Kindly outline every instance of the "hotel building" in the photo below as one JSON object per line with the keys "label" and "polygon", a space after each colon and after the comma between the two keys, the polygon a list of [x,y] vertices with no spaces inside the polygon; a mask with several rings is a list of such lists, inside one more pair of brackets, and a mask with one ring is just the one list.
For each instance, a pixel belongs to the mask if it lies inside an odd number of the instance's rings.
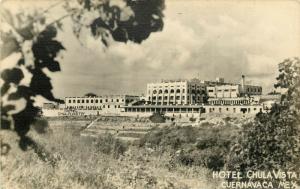
{"label": "hotel building", "polygon": [[155,105],[172,105],[179,104],[177,105],[198,104],[202,104],[203,102],[203,97],[206,90],[206,88],[204,84],[199,82],[201,81],[199,80],[196,79],[192,80],[165,80],[161,82],[157,83],[151,83],[147,84],[147,94],[146,98],[148,102],[148,104]]}

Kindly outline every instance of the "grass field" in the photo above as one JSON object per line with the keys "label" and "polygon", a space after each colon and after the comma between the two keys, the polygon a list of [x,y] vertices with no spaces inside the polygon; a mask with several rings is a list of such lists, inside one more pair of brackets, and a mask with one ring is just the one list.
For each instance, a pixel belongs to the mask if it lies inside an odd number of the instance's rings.
{"label": "grass field", "polygon": [[1,137],[5,143],[10,143],[11,149],[7,155],[1,157],[1,174],[3,188],[12,189],[42,188],[49,189],[57,188],[61,189],[74,188],[105,188],[109,189],[119,188],[123,189],[130,188],[172,188],[185,189],[183,188],[212,189],[218,188],[220,180],[213,180],[211,174],[210,170],[202,166],[194,165],[188,166],[180,164],[173,165],[174,154],[172,150],[156,148],[151,148],[146,145],[140,146],[138,142],[126,141],[126,139],[131,138],[139,139],[145,136],[147,132],[156,127],[163,127],[168,124],[160,125],[147,122],[124,120],[107,120],[103,118],[88,130],[81,133],[90,133],[97,134],[93,137],[81,136],[78,131],[91,122],[91,120],[49,120],[49,125],[48,132],[44,134],[37,134],[33,129],[29,134],[34,140],[38,142],[45,152],[44,155],[46,157],[44,161],[35,153],[31,150],[24,152],[19,149],[17,145],[17,137],[12,133],[1,131]]}

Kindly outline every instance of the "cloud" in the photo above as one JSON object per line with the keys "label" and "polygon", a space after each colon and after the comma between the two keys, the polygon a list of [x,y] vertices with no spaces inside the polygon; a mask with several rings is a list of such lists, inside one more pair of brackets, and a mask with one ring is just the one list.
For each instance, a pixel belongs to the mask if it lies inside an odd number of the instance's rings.
{"label": "cloud", "polygon": [[272,88],[277,71],[277,64],[287,57],[299,56],[300,50],[300,21],[300,5],[292,1],[260,2],[255,3],[251,1],[240,2],[234,1],[191,1],[166,1],[166,6],[163,31],[151,34],[149,38],[141,44],[111,42],[110,47],[106,48],[97,40],[90,36],[90,30],[84,31],[80,40],[84,45],[80,45],[79,41],[72,35],[70,19],[64,22],[64,31],[59,34],[58,38],[62,40],[67,50],[63,55],[64,59],[61,62],[62,72],[52,74],[54,91],[58,96],[79,96],[89,92],[94,92],[99,94],[120,93],[143,93],[146,89],[146,84],[164,79],[189,78],[200,76],[201,79],[213,79],[218,76],[223,77],[228,81],[238,82],[242,74],[246,75],[248,80],[255,84],[261,84],[267,92]]}

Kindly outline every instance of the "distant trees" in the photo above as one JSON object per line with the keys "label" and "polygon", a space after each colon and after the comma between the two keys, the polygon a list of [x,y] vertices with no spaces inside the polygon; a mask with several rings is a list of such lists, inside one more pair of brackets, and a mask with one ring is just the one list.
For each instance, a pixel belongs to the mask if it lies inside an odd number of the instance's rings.
{"label": "distant trees", "polygon": [[97,97],[97,95],[93,93],[92,94],[91,92],[84,95],[86,97]]}
{"label": "distant trees", "polygon": [[276,105],[271,108],[270,112],[266,113],[258,113],[254,121],[243,126],[240,136],[236,142],[232,147],[227,163],[227,170],[237,170],[244,173],[249,170],[272,171],[300,171],[300,165],[300,116],[300,63],[299,58],[295,58],[291,59],[287,59],[279,64],[279,74],[275,87],[286,89],[286,93],[282,96],[281,103]]}
{"label": "distant trees", "polygon": [[[60,64],[56,58],[59,52],[66,50],[62,43],[56,39],[57,33],[63,28],[62,20],[67,17],[71,18],[73,24],[72,26],[74,34],[78,39],[83,28],[90,29],[92,35],[96,38],[100,38],[102,43],[108,47],[110,38],[116,41],[123,42],[132,41],[136,43],[140,43],[149,37],[152,32],[161,31],[163,27],[163,18],[164,0],[126,0],[120,1],[121,5],[115,5],[107,0],[78,0],[64,1],[62,0],[43,10],[37,10],[33,12],[24,12],[14,15],[3,7],[4,1],[0,3],[1,23],[1,41],[0,45],[1,53],[1,60],[11,57],[17,60],[12,67],[2,70],[1,77],[1,128],[13,130],[20,136],[19,146],[24,150],[29,146],[34,146],[34,142],[26,135],[40,110],[34,104],[34,97],[39,95],[51,101],[61,102],[52,92],[51,78],[46,75],[45,68],[52,72],[56,72],[60,71]],[[46,13],[50,13],[52,8],[60,5],[65,9],[65,14],[56,19],[46,17]],[[27,74],[32,76],[28,85],[21,82]]]}

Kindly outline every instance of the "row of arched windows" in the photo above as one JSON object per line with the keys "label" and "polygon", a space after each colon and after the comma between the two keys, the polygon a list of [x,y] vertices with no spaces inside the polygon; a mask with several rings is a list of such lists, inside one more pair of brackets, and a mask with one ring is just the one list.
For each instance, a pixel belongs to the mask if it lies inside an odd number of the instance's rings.
{"label": "row of arched windows", "polygon": [[[197,93],[198,94],[203,93],[206,91],[196,90],[192,89],[191,92],[191,93],[195,93],[193,94]],[[158,90],[153,90],[153,94],[158,94],[156,93],[161,94],[163,93],[163,90],[159,90],[157,91]],[[164,94],[166,94],[170,92],[168,91],[170,90],[166,89],[164,90]],[[176,94],[177,93],[181,93],[181,90],[180,89],[176,89]],[[171,88],[170,93],[174,93],[175,91],[173,88],[172,90]],[[185,91],[185,89],[182,89],[182,93],[186,92]],[[187,92],[189,93],[190,91],[188,90]]]}

